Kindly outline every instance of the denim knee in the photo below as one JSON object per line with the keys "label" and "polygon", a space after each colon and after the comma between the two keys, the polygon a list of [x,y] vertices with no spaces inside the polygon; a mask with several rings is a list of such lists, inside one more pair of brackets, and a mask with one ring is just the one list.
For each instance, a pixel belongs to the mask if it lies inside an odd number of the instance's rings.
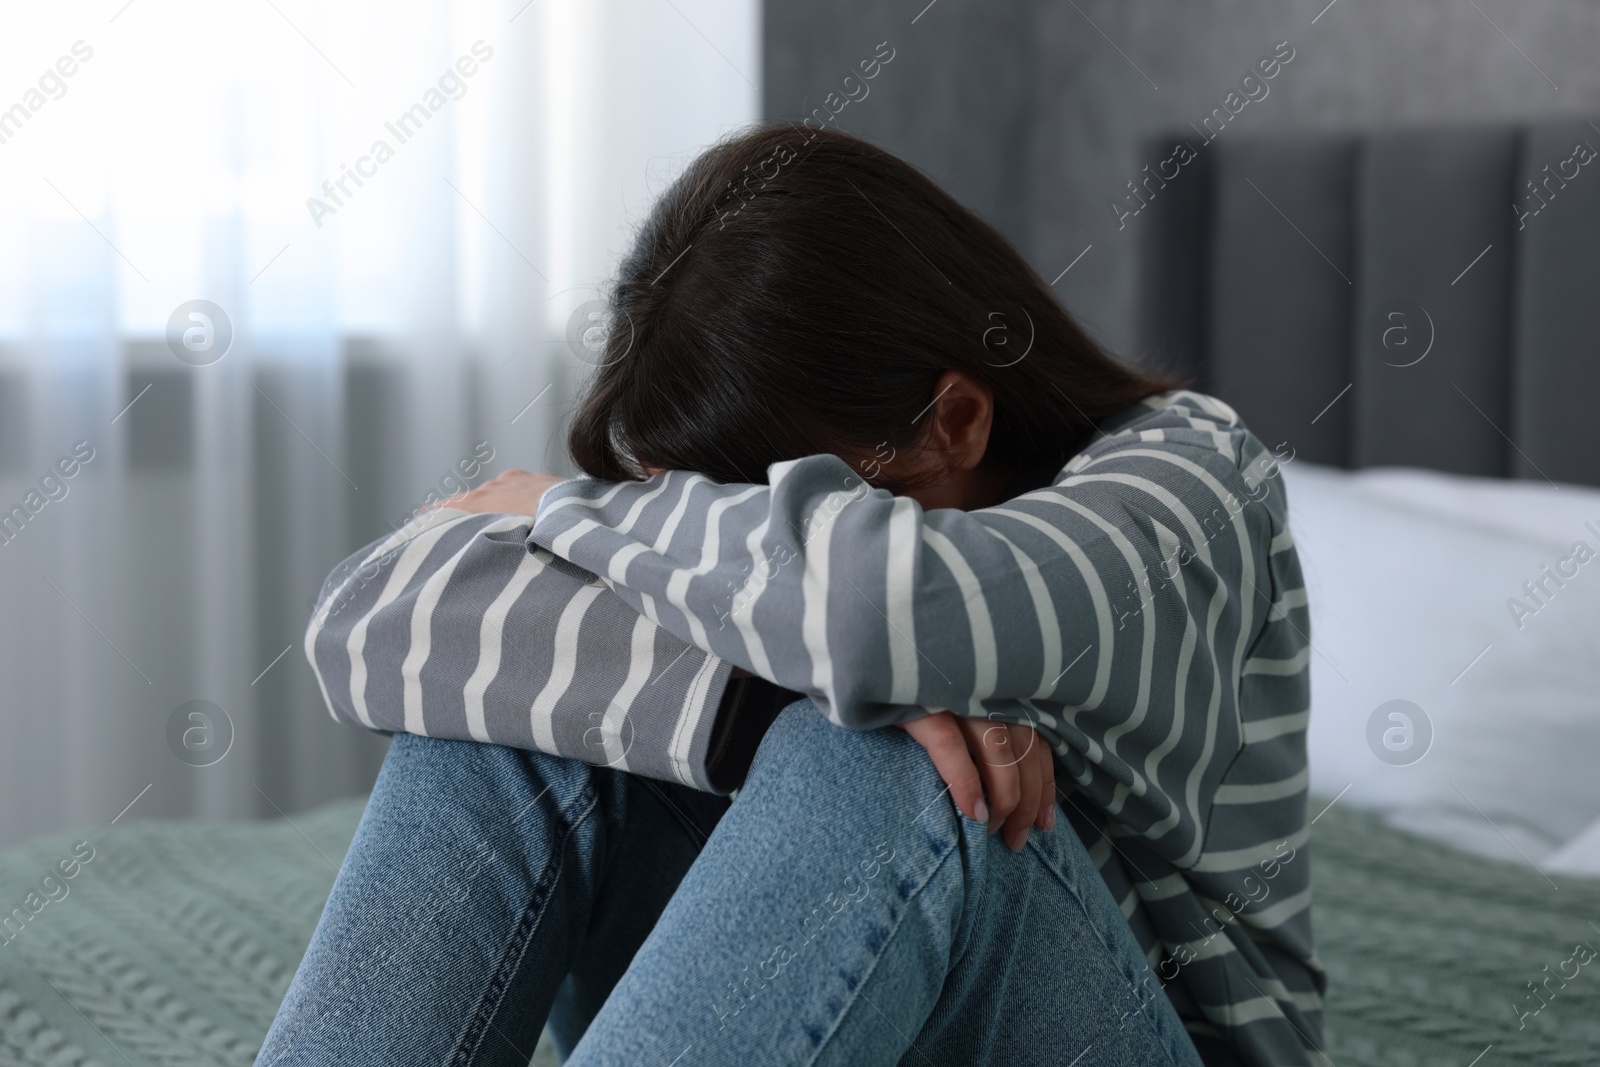
{"label": "denim knee", "polygon": [[[859,731],[831,723],[808,697],[789,705],[778,715],[759,746],[745,785],[782,776],[791,790],[808,791],[824,785],[830,787],[829,796],[842,791],[862,801],[869,796],[898,812],[902,805],[915,803],[914,815],[945,788],[925,750],[898,726]],[[944,824],[946,838],[957,831],[953,819],[937,819],[931,810],[922,824]],[[948,802],[940,807],[947,815],[956,816],[954,806]]]}
{"label": "denim knee", "polygon": [[[779,714],[759,748],[738,803],[763,813],[760,821],[774,832],[785,833],[796,846],[837,850],[843,841],[863,842],[895,856],[893,893],[907,903],[970,833],[926,752],[907,733],[895,727],[863,731],[844,728],[828,721],[808,698],[791,705]],[[949,886],[943,895],[959,899],[964,893],[959,886]],[[964,882],[964,864],[958,864],[954,877]],[[977,839],[984,836],[980,824],[972,823]]]}
{"label": "denim knee", "polygon": [[623,787],[621,773],[605,768],[595,768],[576,760],[493,744],[396,734],[373,793],[385,802],[369,805],[368,818],[404,810],[406,824],[390,827],[401,840],[412,836],[421,828],[417,822],[451,828],[454,834],[468,834],[510,847],[540,823],[570,829],[595,807],[597,799],[604,809],[615,807]]}

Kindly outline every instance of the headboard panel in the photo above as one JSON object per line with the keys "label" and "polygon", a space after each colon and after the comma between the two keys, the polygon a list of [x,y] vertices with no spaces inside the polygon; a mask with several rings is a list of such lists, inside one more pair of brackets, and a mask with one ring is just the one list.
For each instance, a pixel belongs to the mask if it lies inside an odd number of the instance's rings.
{"label": "headboard panel", "polygon": [[1349,360],[1353,291],[1340,274],[1349,275],[1354,232],[1350,212],[1353,145],[1339,140],[1247,142],[1215,156],[1210,253],[1205,262],[1209,320],[1201,325],[1201,350],[1210,358],[1205,366],[1206,385],[1233,404],[1269,446],[1284,440],[1320,455],[1345,457],[1349,449],[1348,419],[1318,414],[1351,380]]}
{"label": "headboard panel", "polygon": [[[1513,468],[1519,477],[1538,477],[1534,462],[1549,479],[1600,485],[1600,158],[1595,158],[1536,216],[1525,220],[1517,272],[1516,336],[1513,386],[1514,438],[1528,458],[1518,455]],[[1600,150],[1600,132],[1589,122],[1574,122],[1529,130],[1519,165],[1517,189],[1524,190],[1534,179],[1545,179],[1545,165],[1557,171],[1579,141]]]}
{"label": "headboard panel", "polygon": [[1177,140],[1189,144],[1198,156],[1151,199],[1142,230],[1141,347],[1148,356],[1189,375],[1234,406],[1270,446],[1287,441],[1301,458],[1339,466],[1409,465],[1476,475],[1532,477],[1600,486],[1600,140],[1600,131],[1580,121],[1528,128],[1430,129],[1355,135],[1300,135],[1203,142],[1191,133],[1152,145],[1151,158],[1168,159]]}

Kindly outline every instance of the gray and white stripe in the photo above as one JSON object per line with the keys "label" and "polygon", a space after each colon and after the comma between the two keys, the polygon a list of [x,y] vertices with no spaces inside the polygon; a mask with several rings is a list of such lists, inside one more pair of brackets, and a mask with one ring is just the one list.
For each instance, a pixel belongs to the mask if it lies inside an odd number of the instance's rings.
{"label": "gray and white stripe", "polygon": [[529,748],[714,791],[707,767],[713,728],[731,665],[686,643],[640,615],[590,574],[530,544],[531,518],[477,514],[441,509],[418,516],[400,530],[351,556],[329,577],[308,628],[304,645],[332,716],[368,728]]}

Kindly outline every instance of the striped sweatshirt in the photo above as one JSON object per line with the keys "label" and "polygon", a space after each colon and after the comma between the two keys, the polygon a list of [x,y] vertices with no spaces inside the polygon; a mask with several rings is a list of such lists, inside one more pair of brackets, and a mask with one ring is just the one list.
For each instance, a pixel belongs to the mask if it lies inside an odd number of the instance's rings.
{"label": "striped sweatshirt", "polygon": [[[305,650],[333,718],[368,729],[485,742],[537,750],[716,792],[727,792],[741,777],[741,766],[722,774],[731,720],[719,715],[732,665],[682,641],[637,613],[592,575],[530,543],[532,517],[429,510],[343,561],[325,581],[305,636]],[[746,739],[745,765],[755,745]]]}
{"label": "striped sweatshirt", "polygon": [[[371,726],[378,703],[403,710],[403,729],[504,741],[586,758],[571,745],[578,714],[597,718],[600,742],[633,723],[628,759],[640,765],[675,744],[678,780],[706,780],[691,764],[710,750],[683,737],[717,718],[714,694],[733,663],[782,688],[809,695],[831,721],[853,729],[895,724],[931,708],[1034,726],[1056,751],[1066,820],[1081,837],[1208,1064],[1320,1064],[1323,979],[1311,934],[1305,736],[1309,709],[1307,602],[1274,458],[1221,401],[1175,390],[1116,417],[1047,485],[982,511],[932,510],[868,486],[838,457],[816,456],[772,466],[768,485],[723,485],[684,471],[621,485],[576,478],[548,491],[530,531],[526,519],[449,516],[412,541],[410,570],[390,567],[383,589],[351,612],[388,629],[385,663],[369,677],[374,652],[350,626],[314,620],[306,641],[335,715]],[[557,572],[579,586],[560,609],[523,604],[508,563],[478,586],[456,577],[480,538],[523,538],[528,544],[514,571]],[[708,692],[699,697],[681,676],[640,703],[650,684],[580,690],[578,662],[610,663],[613,674],[647,657],[654,664],[675,645]],[[514,631],[530,638],[535,662],[491,701],[505,663],[510,618],[518,609],[554,624]],[[437,618],[470,600],[479,635],[441,632]],[[1136,1016],[1158,991],[1129,989],[1124,1019]],[[493,705],[508,700],[503,733],[489,727]],[[631,644],[621,642],[632,609]]]}

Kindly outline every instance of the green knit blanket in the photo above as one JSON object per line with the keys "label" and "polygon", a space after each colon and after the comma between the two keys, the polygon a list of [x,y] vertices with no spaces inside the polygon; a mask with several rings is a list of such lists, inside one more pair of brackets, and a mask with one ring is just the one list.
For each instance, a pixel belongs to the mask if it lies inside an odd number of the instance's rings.
{"label": "green knit blanket", "polygon": [[[44,839],[0,853],[0,906],[8,920],[0,942],[0,1067],[212,1067],[250,1064],[305,946],[361,809],[360,802],[343,802],[281,822],[241,824],[147,822]],[[1600,948],[1600,882],[1545,877],[1530,867],[1477,859],[1391,829],[1362,814],[1334,808],[1314,826],[1315,923],[1330,982],[1327,1052],[1336,1066],[1407,1065],[1600,1064],[1600,961],[1584,966],[1578,943]]]}

